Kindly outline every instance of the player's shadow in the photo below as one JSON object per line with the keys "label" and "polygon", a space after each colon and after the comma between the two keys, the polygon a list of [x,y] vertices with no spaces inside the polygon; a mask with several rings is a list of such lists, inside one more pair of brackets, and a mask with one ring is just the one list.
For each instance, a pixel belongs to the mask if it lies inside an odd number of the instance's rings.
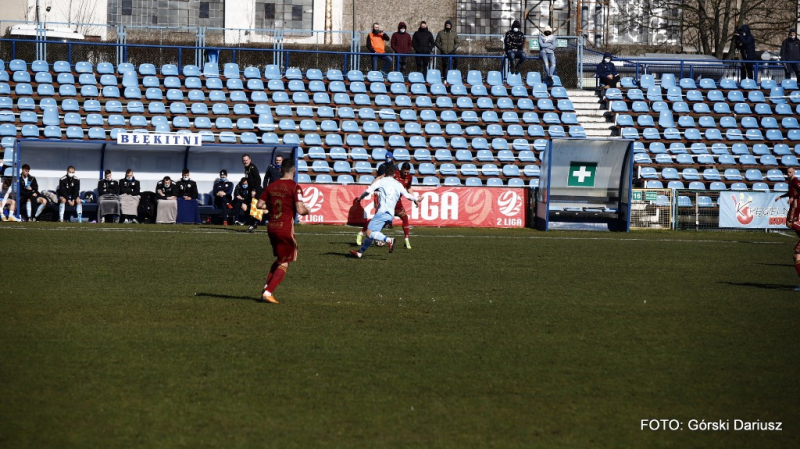
{"label": "player's shadow", "polygon": [[[349,252],[344,253],[342,252],[325,252],[327,253],[323,253],[323,255],[328,256],[338,256],[344,258],[352,258],[354,257],[349,254]],[[341,245],[341,243],[338,244]]]}
{"label": "player's shadow", "polygon": [[730,282],[727,281],[723,282],[718,283],[734,286],[741,287],[750,287],[771,290],[789,290],[794,289],[797,285],[790,285],[769,283],[747,282]]}
{"label": "player's shadow", "polygon": [[767,266],[780,267],[784,268],[787,267],[794,267],[794,264],[786,263],[781,264],[771,263],[760,263],[757,265]]}
{"label": "player's shadow", "polygon": [[220,299],[243,300],[247,300],[255,302],[259,302],[259,298],[251,296],[243,296],[227,295],[211,293],[196,293],[195,296],[198,297],[207,297]]}

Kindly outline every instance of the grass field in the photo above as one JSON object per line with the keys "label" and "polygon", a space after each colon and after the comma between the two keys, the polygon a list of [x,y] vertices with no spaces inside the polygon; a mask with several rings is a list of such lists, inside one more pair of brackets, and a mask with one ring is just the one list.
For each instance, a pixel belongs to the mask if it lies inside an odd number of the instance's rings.
{"label": "grass field", "polygon": [[[25,223],[0,227],[3,250],[0,289],[0,448],[187,447],[475,448],[496,447],[794,447],[800,438],[800,337],[800,293],[791,290],[798,282],[790,256],[797,238],[779,234],[640,232],[626,234],[467,229],[413,229],[413,250],[372,248],[362,261],[344,257],[354,245],[354,228],[306,226],[297,229],[301,255],[276,293],[281,305],[255,303],[272,258],[265,232],[248,235],[228,228]],[[733,431],[734,420],[783,422],[781,431]],[[677,419],[682,431],[640,431],[642,419]],[[730,430],[710,432],[688,430],[691,420],[729,421]]]}

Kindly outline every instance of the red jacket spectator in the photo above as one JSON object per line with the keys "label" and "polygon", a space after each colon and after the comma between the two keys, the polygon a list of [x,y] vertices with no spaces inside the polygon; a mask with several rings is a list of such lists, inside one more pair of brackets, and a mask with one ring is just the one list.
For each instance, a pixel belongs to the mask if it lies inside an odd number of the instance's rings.
{"label": "red jacket spectator", "polygon": [[413,53],[412,42],[412,38],[407,32],[407,27],[405,22],[400,22],[398,25],[398,31],[392,35],[390,43],[394,53],[407,54]]}

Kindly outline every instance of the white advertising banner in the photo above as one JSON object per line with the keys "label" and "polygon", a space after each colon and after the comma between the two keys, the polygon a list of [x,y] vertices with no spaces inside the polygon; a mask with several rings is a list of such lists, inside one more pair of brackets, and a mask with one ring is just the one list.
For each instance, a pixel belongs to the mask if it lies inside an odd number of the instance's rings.
{"label": "white advertising banner", "polygon": [[719,197],[719,205],[720,209],[719,218],[719,226],[725,228],[765,229],[770,228],[785,228],[788,209],[788,198],[779,198],[782,193],[743,191],[722,191]]}
{"label": "white advertising banner", "polygon": [[202,135],[198,133],[171,134],[163,133],[126,133],[120,132],[117,136],[117,143],[121,145],[155,145],[178,146],[202,146]]}

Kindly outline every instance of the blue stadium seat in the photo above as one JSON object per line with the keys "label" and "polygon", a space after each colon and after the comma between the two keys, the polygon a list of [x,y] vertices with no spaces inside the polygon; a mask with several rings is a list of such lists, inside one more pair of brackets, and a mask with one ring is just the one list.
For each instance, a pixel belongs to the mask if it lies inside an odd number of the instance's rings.
{"label": "blue stadium seat", "polygon": [[21,129],[21,133],[22,137],[26,137],[37,138],[39,137],[40,129],[35,125],[24,125]]}

